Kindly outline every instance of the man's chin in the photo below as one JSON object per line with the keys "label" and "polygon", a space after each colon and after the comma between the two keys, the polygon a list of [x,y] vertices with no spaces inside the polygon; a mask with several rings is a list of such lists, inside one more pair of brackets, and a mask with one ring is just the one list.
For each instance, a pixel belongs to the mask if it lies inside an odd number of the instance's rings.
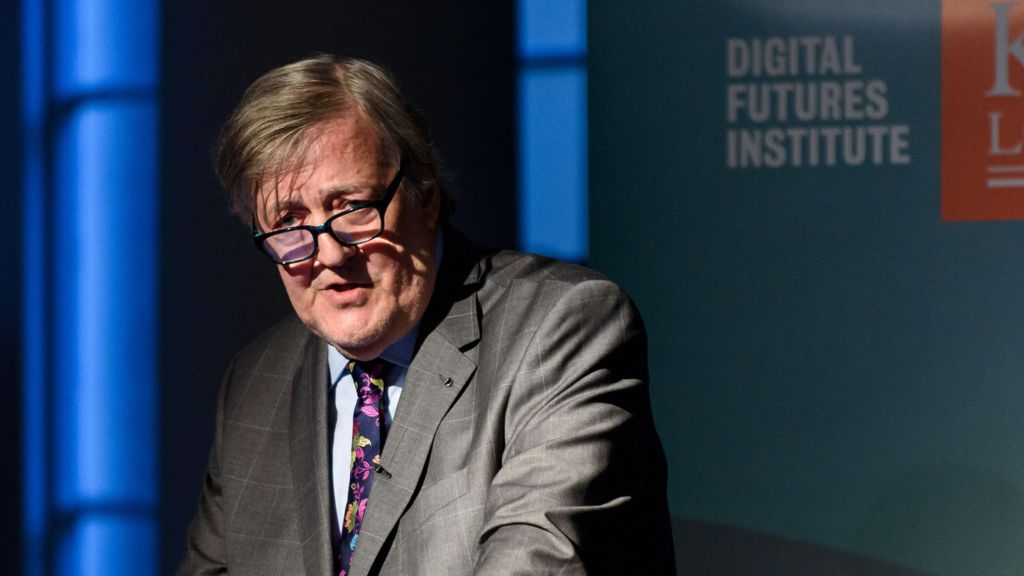
{"label": "man's chin", "polygon": [[391,343],[385,336],[385,329],[367,330],[365,324],[356,329],[348,330],[326,330],[320,337],[326,340],[347,358],[363,361],[377,358]]}

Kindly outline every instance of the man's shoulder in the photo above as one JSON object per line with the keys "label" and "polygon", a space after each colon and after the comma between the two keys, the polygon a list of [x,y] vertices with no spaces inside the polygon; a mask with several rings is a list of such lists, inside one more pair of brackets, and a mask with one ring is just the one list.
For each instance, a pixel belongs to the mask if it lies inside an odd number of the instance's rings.
{"label": "man's shoulder", "polygon": [[573,285],[593,281],[612,283],[608,278],[598,271],[588,267],[540,255],[508,250],[503,250],[495,253],[491,258],[491,272],[489,280],[503,284],[526,281],[542,284]]}
{"label": "man's shoulder", "polygon": [[295,315],[289,315],[257,336],[236,354],[225,376],[221,394],[226,418],[239,421],[249,417],[260,419],[272,413],[258,410],[244,416],[238,410],[243,402],[249,406],[273,407],[278,404],[282,389],[290,385],[305,361],[307,346],[313,336]]}
{"label": "man's shoulder", "polygon": [[484,247],[468,239],[457,230],[449,229],[446,233],[446,257],[458,262],[447,267],[446,281],[455,280],[464,287],[454,294],[467,294],[464,289],[468,288],[476,294],[484,311],[503,302],[530,302],[530,308],[534,310],[578,299],[586,300],[592,297],[619,301],[630,306],[628,297],[620,287],[600,272],[589,267],[541,255],[506,249],[496,249]]}
{"label": "man's shoulder", "polygon": [[498,249],[481,245],[469,239],[456,228],[450,226],[446,231],[445,240],[447,244],[445,258],[451,258],[463,264],[456,264],[448,269],[461,276],[467,274],[466,283],[481,283],[490,287],[509,285],[519,282],[534,282],[540,284],[577,284],[590,281],[599,281],[610,282],[602,273],[585,266],[556,259],[546,256],[507,249]]}
{"label": "man's shoulder", "polygon": [[600,272],[584,266],[540,255],[485,246],[472,241],[456,228],[450,226],[445,229],[444,255],[433,301],[438,308],[447,311],[444,307],[448,302],[461,301],[472,294],[476,298],[481,311],[486,312],[503,302],[532,300],[533,309],[543,305],[542,301],[553,302],[551,297],[572,292],[581,285],[602,291],[621,293],[620,289]]}
{"label": "man's shoulder", "polygon": [[492,255],[486,265],[488,271],[477,292],[481,314],[492,319],[496,313],[507,323],[509,311],[514,311],[517,321],[530,325],[545,321],[556,311],[570,309],[585,313],[623,315],[631,317],[637,314],[632,300],[619,286],[600,272],[588,267],[538,255],[513,251],[499,251]]}
{"label": "man's shoulder", "polygon": [[242,368],[257,368],[262,366],[264,370],[269,366],[278,366],[291,363],[286,360],[297,358],[303,351],[309,339],[314,337],[294,313],[290,313],[267,329],[247,344],[236,356],[236,366]]}

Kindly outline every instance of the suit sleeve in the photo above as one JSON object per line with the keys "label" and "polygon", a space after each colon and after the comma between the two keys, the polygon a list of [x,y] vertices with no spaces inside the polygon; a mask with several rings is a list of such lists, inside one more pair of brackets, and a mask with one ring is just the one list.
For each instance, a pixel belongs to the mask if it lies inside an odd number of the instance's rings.
{"label": "suit sleeve", "polygon": [[218,574],[228,573],[224,551],[222,497],[220,474],[220,455],[226,398],[234,367],[234,361],[227,370],[221,386],[217,407],[215,437],[210,453],[197,511],[188,529],[188,545],[186,555],[179,566],[176,575],[183,576]]}
{"label": "suit sleeve", "polygon": [[634,306],[612,282],[591,280],[565,288],[543,315],[517,368],[507,409],[504,451],[501,466],[488,493],[480,552],[475,574],[675,574],[666,497],[666,464],[650,411],[645,332]]}

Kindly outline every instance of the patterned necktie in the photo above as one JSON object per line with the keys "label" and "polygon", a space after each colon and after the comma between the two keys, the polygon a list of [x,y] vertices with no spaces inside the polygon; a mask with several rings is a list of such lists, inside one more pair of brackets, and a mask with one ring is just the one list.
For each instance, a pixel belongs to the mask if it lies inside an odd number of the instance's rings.
{"label": "patterned necktie", "polygon": [[359,533],[374,478],[375,468],[379,463],[384,436],[381,424],[384,384],[382,376],[388,363],[379,359],[363,363],[353,361],[349,363],[348,368],[353,377],[357,392],[353,421],[351,470],[347,504],[341,523],[341,540],[338,555],[340,569],[339,576],[346,576],[358,541]]}

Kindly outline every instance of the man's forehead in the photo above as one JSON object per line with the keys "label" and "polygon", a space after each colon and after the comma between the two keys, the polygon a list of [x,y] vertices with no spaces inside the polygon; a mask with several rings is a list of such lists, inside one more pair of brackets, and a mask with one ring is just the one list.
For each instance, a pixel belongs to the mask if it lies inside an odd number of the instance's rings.
{"label": "man's forehead", "polygon": [[[281,207],[286,207],[301,202],[300,195],[312,185],[325,188],[313,191],[338,195],[356,194],[372,189],[380,184],[381,169],[390,167],[392,163],[382,153],[379,137],[369,121],[360,114],[351,114],[322,122],[311,127],[288,148],[288,153],[274,163],[274,167],[252,182],[256,208],[268,214]],[[325,175],[321,170],[327,170],[327,182],[309,182],[315,177],[324,179]],[[340,178],[329,178],[335,170]]]}

